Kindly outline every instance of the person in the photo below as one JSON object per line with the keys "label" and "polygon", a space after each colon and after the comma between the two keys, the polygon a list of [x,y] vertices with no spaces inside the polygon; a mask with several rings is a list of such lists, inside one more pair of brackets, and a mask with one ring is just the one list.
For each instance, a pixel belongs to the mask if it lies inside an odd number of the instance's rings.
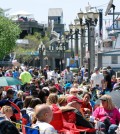
{"label": "person", "polygon": [[112,91],[111,78],[110,74],[108,72],[106,67],[103,67],[103,71],[102,69],[103,73],[104,79],[104,87],[103,94],[108,93],[106,92],[111,92]]}
{"label": "person", "polygon": [[49,93],[51,94],[52,93],[58,94],[58,91],[56,87],[55,86],[51,86],[49,89]]}
{"label": "person", "polygon": [[29,106],[31,101],[33,97],[31,96],[26,96],[24,101],[23,104],[23,108],[25,109],[29,107],[27,106]]}
{"label": "person", "polygon": [[3,120],[4,121],[0,122],[0,134],[20,134],[18,130],[15,126],[15,125],[10,122],[11,121]]}
{"label": "person", "polygon": [[120,114],[118,110],[115,106],[113,102],[112,101],[111,95],[110,97],[108,94],[103,95],[100,99],[101,101],[101,105],[95,109],[94,113],[93,111],[93,117],[94,115],[95,119],[99,121],[99,126],[97,127],[100,127],[102,131],[106,134],[114,134],[116,129],[117,129],[117,125],[119,124],[120,120]]}
{"label": "person", "polygon": [[58,83],[58,76],[59,78],[58,73],[58,69],[56,67],[51,73],[51,79],[54,79],[55,83]]}
{"label": "person", "polygon": [[20,74],[18,68],[15,68],[12,73],[14,78],[20,79],[19,78]]}
{"label": "person", "polygon": [[39,130],[40,134],[49,134],[47,133],[52,134],[57,134],[57,132],[52,125],[48,124],[52,121],[53,113],[50,107],[51,106],[49,106],[46,104],[40,104],[42,105],[37,105],[35,108],[35,113],[37,120],[37,121],[33,126],[33,128],[38,126],[39,128]]}
{"label": "person", "polygon": [[84,93],[82,98],[83,102],[81,106],[82,111],[83,109],[84,115],[85,115],[89,117],[92,113],[92,107],[90,103],[91,95],[89,92],[86,92]]}
{"label": "person", "polygon": [[114,74],[111,78],[111,82],[112,90],[114,86],[117,82],[117,79],[115,75]]}
{"label": "person", "polygon": [[1,113],[5,115],[5,120],[11,121],[10,117],[13,116],[13,112],[12,107],[5,105],[1,108]]}
{"label": "person", "polygon": [[93,125],[86,119],[85,119],[80,111],[81,106],[83,102],[83,101],[79,99],[75,96],[68,96],[67,98],[67,102],[68,104],[67,105],[71,107],[75,108],[75,110],[69,111],[67,111],[63,112],[63,116],[66,121],[70,123],[75,123],[76,126],[80,126],[89,128],[93,128]]}
{"label": "person", "polygon": [[38,98],[32,98],[28,107],[26,110],[26,113],[29,115],[30,119],[30,123],[32,121],[32,117],[34,113],[34,109],[37,104],[42,104],[42,101]]}
{"label": "person", "polygon": [[110,74],[110,78],[111,77],[114,75],[116,75],[115,71],[110,67],[112,66],[107,66],[108,73]]}
{"label": "person", "polygon": [[25,90],[25,88],[26,84],[30,83],[30,82],[32,79],[32,77],[30,73],[28,72],[26,67],[25,67],[23,72],[20,74],[19,78],[22,82],[23,84],[21,88],[23,89],[21,90]]}
{"label": "person", "polygon": [[10,101],[13,101],[14,97],[14,95],[15,91],[11,88],[9,88],[6,92],[6,97],[3,99],[6,99]]}
{"label": "person", "polygon": [[17,98],[13,101],[21,110],[23,107],[23,91],[19,90],[17,93]]}
{"label": "person", "polygon": [[67,66],[65,71],[64,72],[64,82],[67,83],[72,83],[73,79],[73,74],[71,70],[70,72],[70,68],[71,67]]}
{"label": "person", "polygon": [[103,88],[103,86],[104,82],[103,84],[104,78],[103,74],[99,72],[99,68],[97,67],[95,67],[94,70],[94,72],[91,76],[91,88],[93,88],[97,86],[95,85],[99,85],[99,88]]}
{"label": "person", "polygon": [[47,100],[47,104],[51,106],[53,112],[60,110],[58,104],[58,98],[57,94],[53,93],[52,93],[48,96]]}
{"label": "person", "polygon": [[1,67],[0,68],[0,77],[4,76],[4,73]]}
{"label": "person", "polygon": [[47,87],[46,88],[42,88],[39,92],[38,94],[38,98],[41,98],[39,99],[43,102],[41,103],[46,103],[47,99],[49,95],[49,91],[46,89]]}
{"label": "person", "polygon": [[95,89],[98,89],[102,91],[102,90],[104,86],[104,78],[103,74],[99,72],[99,68],[97,67],[95,67],[94,70],[94,72],[91,76],[91,84],[92,98],[93,100],[97,98],[98,95],[99,97],[99,94],[97,94],[97,90]]}
{"label": "person", "polygon": [[58,102],[59,106],[66,106],[67,104],[67,99],[65,95],[63,95],[58,98]]}
{"label": "person", "polygon": [[73,86],[70,90],[70,95],[73,95],[78,97],[78,92],[79,92],[78,88],[74,87]]}
{"label": "person", "polygon": [[120,77],[117,78],[117,83],[114,84],[113,89],[114,90],[119,90],[120,88]]}

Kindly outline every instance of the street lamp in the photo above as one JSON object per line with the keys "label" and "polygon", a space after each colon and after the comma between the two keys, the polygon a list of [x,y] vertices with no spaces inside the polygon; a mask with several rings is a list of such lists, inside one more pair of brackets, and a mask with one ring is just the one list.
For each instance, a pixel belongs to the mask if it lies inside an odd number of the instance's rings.
{"label": "street lamp", "polygon": [[44,59],[46,64],[47,66],[48,64],[48,59],[47,55]]}
{"label": "street lamp", "polygon": [[74,57],[73,44],[73,29],[74,25],[72,23],[69,25],[70,33],[71,45],[71,58],[75,58]]}
{"label": "street lamp", "polygon": [[[92,58],[95,54],[96,53],[92,51],[95,49],[94,42],[92,42],[92,37],[94,37],[94,35],[91,35],[95,33],[92,33],[92,28],[90,31],[91,26],[96,26],[97,22],[97,21],[99,14],[96,10],[96,12],[92,12],[91,10],[86,13],[83,13],[80,9],[80,13],[79,11],[78,15],[80,23],[80,25],[86,25],[87,25],[88,31],[88,51],[87,52],[89,53],[88,62],[88,81],[90,78],[91,64],[93,63],[94,65],[95,57],[92,59]],[[83,24],[83,15],[85,19],[85,23]],[[94,66],[93,64],[92,66]]]}
{"label": "street lamp", "polygon": [[[69,25],[69,29],[70,29],[70,39],[71,39],[71,56],[73,58],[75,57],[75,60],[76,60],[76,66],[77,66],[77,68],[79,67],[79,64],[78,64],[78,36],[80,33],[79,33],[79,29],[78,26],[75,21],[75,25],[71,24]],[[75,54],[74,54],[74,51],[73,51],[73,39],[75,39]],[[73,35],[75,35],[75,38],[73,38]],[[80,27],[80,25],[79,26]],[[75,55],[75,56],[74,56]]]}
{"label": "street lamp", "polygon": [[41,43],[40,43],[38,48],[40,57],[40,65],[42,69],[43,67],[43,57],[45,50],[45,46],[41,40]]}

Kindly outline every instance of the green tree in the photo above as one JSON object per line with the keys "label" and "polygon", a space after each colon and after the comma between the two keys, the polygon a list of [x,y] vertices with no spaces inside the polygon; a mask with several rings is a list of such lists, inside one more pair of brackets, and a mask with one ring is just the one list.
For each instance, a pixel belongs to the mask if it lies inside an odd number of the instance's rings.
{"label": "green tree", "polygon": [[18,25],[17,25],[7,18],[3,16],[0,16],[0,59],[1,59],[6,55],[13,51],[13,50],[16,45],[16,39],[17,41],[18,35],[19,35],[21,31]]}

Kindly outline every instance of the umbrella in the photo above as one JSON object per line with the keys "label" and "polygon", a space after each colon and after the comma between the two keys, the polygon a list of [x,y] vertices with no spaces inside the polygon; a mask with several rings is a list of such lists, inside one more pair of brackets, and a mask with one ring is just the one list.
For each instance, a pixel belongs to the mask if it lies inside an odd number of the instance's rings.
{"label": "umbrella", "polygon": [[0,77],[0,86],[4,86],[17,85],[22,85],[22,82],[19,80],[15,78],[11,77]]}
{"label": "umbrella", "polygon": [[[119,108],[120,108],[120,90],[116,90],[111,92],[107,95],[110,95],[114,104]],[[100,100],[98,99],[96,102],[96,104],[100,104]]]}

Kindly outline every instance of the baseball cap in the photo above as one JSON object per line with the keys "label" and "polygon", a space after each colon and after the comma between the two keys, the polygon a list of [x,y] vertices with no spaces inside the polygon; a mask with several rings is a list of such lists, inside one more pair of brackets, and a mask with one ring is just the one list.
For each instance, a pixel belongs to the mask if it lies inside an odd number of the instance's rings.
{"label": "baseball cap", "polygon": [[70,92],[79,92],[79,89],[75,87],[72,87],[70,90]]}
{"label": "baseball cap", "polygon": [[16,92],[14,90],[10,88],[10,89],[7,90],[7,94],[14,94]]}
{"label": "baseball cap", "polygon": [[99,69],[100,68],[96,67],[95,66],[94,71],[98,71]]}
{"label": "baseball cap", "polygon": [[75,96],[69,96],[67,99],[67,103],[69,103],[73,101],[75,101],[81,104],[83,103],[83,101],[79,99]]}
{"label": "baseball cap", "polygon": [[107,67],[103,67],[102,70],[103,71],[107,71]]}
{"label": "baseball cap", "polygon": [[107,99],[107,97],[103,95],[100,99],[101,100],[106,101]]}

